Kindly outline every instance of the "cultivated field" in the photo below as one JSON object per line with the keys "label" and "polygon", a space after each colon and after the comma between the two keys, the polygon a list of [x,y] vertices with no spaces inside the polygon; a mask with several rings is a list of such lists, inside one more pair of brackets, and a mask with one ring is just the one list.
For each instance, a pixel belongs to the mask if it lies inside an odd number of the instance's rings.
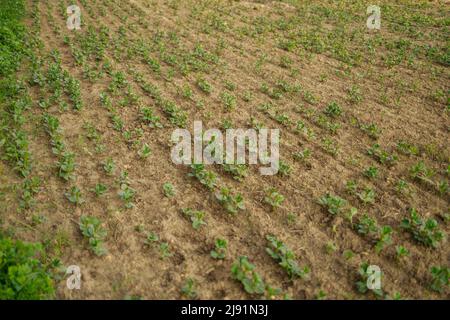
{"label": "cultivated field", "polygon": [[[0,9],[0,187],[0,298],[115,299],[448,299],[450,192],[450,72],[450,6],[443,1],[374,1],[381,9],[381,30],[370,30],[366,24],[368,1],[356,0],[333,1],[103,0],[1,0]],[[259,165],[232,164],[192,165],[174,164],[171,157],[173,131],[179,127],[193,131],[194,121],[202,121],[203,128],[280,129],[280,166],[277,175],[260,175]],[[67,24],[69,5],[81,8],[81,29],[69,30]],[[78,266],[81,273],[81,289],[69,289],[67,266]],[[369,288],[370,265],[381,270],[381,288]],[[35,248],[21,241],[39,244]]]}

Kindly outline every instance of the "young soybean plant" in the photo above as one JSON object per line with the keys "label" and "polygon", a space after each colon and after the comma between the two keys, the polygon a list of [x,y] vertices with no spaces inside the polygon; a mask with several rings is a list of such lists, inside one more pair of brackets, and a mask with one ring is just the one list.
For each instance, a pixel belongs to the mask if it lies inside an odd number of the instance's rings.
{"label": "young soybean plant", "polygon": [[272,189],[267,190],[267,194],[264,199],[265,202],[271,206],[273,212],[276,208],[278,208],[282,206],[280,205],[284,202],[285,198],[284,196],[277,191],[278,190],[274,188],[270,188]]}
{"label": "young soybean plant", "polygon": [[310,271],[309,267],[305,266],[302,270],[297,264],[295,255],[283,242],[279,240],[274,236],[268,235],[266,238],[270,247],[266,247],[266,251],[274,260],[278,261],[280,266],[286,271],[288,275],[291,280],[296,277],[304,278],[308,275]]}
{"label": "young soybean plant", "polygon": [[237,280],[241,282],[246,292],[252,295],[257,295],[261,296],[266,295],[270,299],[274,298],[281,293],[281,289],[275,289],[267,285],[262,278],[259,273],[256,272],[255,267],[248,259],[246,256],[240,256],[235,262],[232,266],[231,270],[232,278]]}
{"label": "young soybean plant", "polygon": [[414,238],[417,241],[428,247],[437,248],[442,240],[444,239],[444,234],[439,228],[438,222],[434,219],[430,218],[425,220],[420,216],[414,208],[410,212],[410,219],[408,218],[403,219],[401,223],[401,227],[410,233]]}
{"label": "young soybean plant", "polygon": [[181,291],[182,295],[183,295],[190,299],[194,299],[197,298],[197,293],[195,287],[195,283],[194,279],[190,278],[187,278],[185,283],[181,289]]}
{"label": "young soybean plant", "polygon": [[94,188],[91,189],[92,193],[93,191],[97,197],[99,197],[103,195],[108,191],[108,187],[105,185],[101,183],[97,183]]}
{"label": "young soybean plant", "polygon": [[175,196],[176,192],[174,186],[170,183],[164,183],[163,188],[163,192],[166,197],[170,198],[174,196]]}
{"label": "young soybean plant", "polygon": [[202,225],[206,225],[206,223],[204,220],[204,218],[206,214],[204,211],[200,211],[194,210],[190,208],[185,208],[181,211],[188,217],[189,217],[192,223],[193,228],[196,230],[198,230]]}
{"label": "young soybean plant", "polygon": [[205,185],[208,189],[212,190],[216,185],[216,176],[214,172],[205,169],[205,166],[202,164],[195,164],[191,165],[192,172],[188,174],[188,176],[197,178],[201,184]]}
{"label": "young soybean plant", "polygon": [[387,246],[391,244],[392,244],[392,235],[393,231],[391,227],[389,226],[384,226],[379,229],[379,237],[377,242],[375,246],[375,250],[378,254]]}
{"label": "young soybean plant", "polygon": [[116,167],[115,163],[112,158],[107,158],[103,164],[103,168],[106,173],[110,176],[114,174]]}
{"label": "young soybean plant", "polygon": [[78,187],[74,186],[69,190],[69,191],[65,193],[66,198],[72,203],[76,205],[80,205],[80,204],[84,203],[84,199],[82,197],[81,191]]}
{"label": "young soybean plant", "polygon": [[342,212],[343,208],[346,206],[347,202],[346,200],[339,197],[340,196],[335,196],[328,193],[319,199],[319,204],[326,208],[328,212],[329,213],[334,216]]}
{"label": "young soybean plant", "polygon": [[108,232],[101,226],[100,220],[95,217],[91,216],[82,216],[80,219],[80,229],[84,237],[88,238],[89,245],[94,254],[101,256],[107,253],[107,251],[104,247],[103,242]]}
{"label": "young soybean plant", "polygon": [[[357,290],[361,293],[365,294],[366,293],[370,290],[367,285],[368,281],[368,280],[371,275],[368,271],[369,265],[367,262],[363,262],[360,266],[359,270],[358,271],[360,278],[360,280],[356,282],[356,284]],[[371,291],[374,293],[377,298],[380,298],[384,296],[384,293],[382,289],[372,289]]]}
{"label": "young soybean plant", "polygon": [[150,156],[152,152],[150,146],[146,143],[144,143],[141,148],[138,152],[138,154],[141,159],[146,159]]}
{"label": "young soybean plant", "polygon": [[450,272],[450,268],[443,266],[444,267],[434,266],[431,269],[432,281],[430,286],[432,290],[433,290],[440,293],[444,292],[445,288],[448,287],[449,283]]}
{"label": "young soybean plant", "polygon": [[215,259],[224,259],[226,256],[227,249],[228,243],[225,239],[218,238],[215,242],[215,249],[210,252],[211,257]]}
{"label": "young soybean plant", "polygon": [[241,194],[237,194],[236,196],[233,196],[231,191],[228,187],[225,187],[221,188],[220,192],[215,195],[217,199],[228,212],[232,214],[236,214],[239,210],[245,210],[245,206],[243,198]]}
{"label": "young soybean plant", "polygon": [[136,193],[136,191],[127,184],[123,183],[120,187],[120,191],[118,193],[119,197],[125,202],[125,207],[128,209],[130,209],[134,207],[134,205],[133,201],[135,197]]}

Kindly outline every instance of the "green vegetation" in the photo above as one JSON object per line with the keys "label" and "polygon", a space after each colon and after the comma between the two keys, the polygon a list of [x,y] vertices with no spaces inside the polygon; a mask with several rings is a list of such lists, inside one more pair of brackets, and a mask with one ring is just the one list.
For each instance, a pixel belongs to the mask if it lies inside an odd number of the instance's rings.
{"label": "green vegetation", "polygon": [[17,240],[14,240],[0,236],[0,300],[25,300],[50,299],[54,297],[55,292],[54,285],[49,268],[38,259],[44,252],[42,245],[38,243],[28,243]]}
{"label": "green vegetation", "polygon": [[104,240],[107,234],[107,230],[102,227],[99,219],[95,217],[91,216],[81,216],[79,226],[82,234],[88,241],[89,246],[93,253],[99,256],[105,255],[108,252],[104,246]]}

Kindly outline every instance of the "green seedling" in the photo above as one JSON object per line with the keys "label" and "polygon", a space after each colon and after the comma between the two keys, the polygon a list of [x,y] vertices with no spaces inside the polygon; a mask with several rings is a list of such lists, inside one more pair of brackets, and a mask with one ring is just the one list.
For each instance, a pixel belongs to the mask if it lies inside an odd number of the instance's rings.
{"label": "green seedling", "polygon": [[225,259],[226,256],[228,243],[227,242],[225,239],[218,238],[215,242],[215,249],[210,252],[211,257],[215,259]]}
{"label": "green seedling", "polygon": [[166,197],[170,198],[174,196],[175,196],[176,192],[174,186],[170,183],[164,183],[163,186],[163,192]]}
{"label": "green seedling", "polygon": [[325,110],[324,113],[330,117],[334,118],[338,117],[342,114],[342,110],[340,106],[335,102],[334,101],[330,103]]}
{"label": "green seedling", "polygon": [[358,193],[357,194],[357,195],[361,201],[365,204],[372,204],[376,201],[375,200],[376,195],[374,190],[370,188],[366,187],[365,189]]}
{"label": "green seedling", "polygon": [[278,262],[281,267],[285,270],[291,280],[296,277],[304,278],[308,275],[310,271],[308,267],[300,268],[297,263],[295,255],[283,242],[279,240],[274,236],[268,235],[266,238],[269,245],[266,249],[266,251],[272,258]]}
{"label": "green seedling", "polygon": [[360,218],[358,222],[355,223],[354,227],[358,233],[362,235],[368,236],[370,235],[375,236],[378,234],[379,230],[378,224],[376,220],[373,218],[369,217],[366,212],[361,218]]}
{"label": "green seedling", "polygon": [[265,202],[271,206],[272,211],[280,207],[282,207],[281,206],[285,199],[285,197],[276,190],[278,189],[272,188],[268,190],[267,189],[266,195],[264,199]]}
{"label": "green seedling", "polygon": [[372,275],[369,271],[369,265],[367,262],[363,262],[360,267],[358,271],[359,276],[360,280],[356,282],[356,287],[359,292],[364,294],[370,291],[374,293],[377,298],[381,298],[385,295],[382,289],[369,289],[367,284],[369,279]]}
{"label": "green seedling", "polygon": [[135,197],[136,193],[136,191],[127,184],[123,183],[124,184],[121,184],[120,190],[118,193],[119,197],[125,202],[125,207],[128,209],[130,209],[134,207],[134,205],[133,201]]}
{"label": "green seedling", "polygon": [[397,259],[401,259],[410,255],[410,254],[409,250],[405,247],[401,245],[397,246],[396,247],[396,255]]}
{"label": "green seedling", "polygon": [[216,194],[216,197],[219,202],[227,211],[228,212],[232,214],[236,214],[239,210],[245,210],[245,207],[244,200],[241,194],[233,195],[230,189],[226,187],[222,187],[219,193]]}
{"label": "green seedling", "polygon": [[420,216],[414,208],[410,212],[410,218],[403,219],[401,223],[401,227],[407,231],[412,235],[415,240],[422,244],[434,248],[438,248],[439,244],[444,238],[444,234],[439,228],[438,222],[434,219],[430,218],[425,220]]}
{"label": "green seedling", "polygon": [[165,259],[170,257],[174,254],[170,252],[170,248],[168,243],[166,242],[161,242],[159,246],[160,257],[161,259]]}
{"label": "green seedling", "polygon": [[378,177],[378,168],[372,166],[368,168],[364,171],[364,176],[368,177],[370,179],[374,179]]}
{"label": "green seedling", "polygon": [[248,166],[244,164],[223,164],[224,171],[229,173],[234,177],[232,178],[238,181],[242,181],[247,175]]}
{"label": "green seedling", "polygon": [[145,244],[150,245],[159,242],[160,238],[159,237],[155,232],[149,232],[147,235],[145,242]]}
{"label": "green seedling", "polygon": [[432,281],[430,286],[432,290],[440,293],[444,292],[445,288],[448,287],[449,284],[450,268],[446,267],[433,266],[431,269]]}
{"label": "green seedling", "polygon": [[343,208],[346,206],[347,202],[346,200],[339,197],[340,196],[335,196],[327,193],[327,194],[319,199],[319,204],[326,208],[328,213],[333,214],[331,215],[336,215],[342,212]]}
{"label": "green seedling", "polygon": [[204,218],[206,214],[204,211],[200,211],[194,210],[190,208],[186,208],[182,209],[183,214],[185,215],[191,220],[193,228],[196,230],[198,230],[202,225],[206,225],[206,223],[204,220]]}
{"label": "green seedling", "polygon": [[151,149],[147,143],[144,143],[138,153],[138,154],[141,159],[145,159],[149,157],[150,156],[152,152]]}
{"label": "green seedling", "polygon": [[96,185],[93,189],[90,189],[94,192],[97,197],[99,197],[105,194],[108,190],[107,186],[101,183],[97,184]]}
{"label": "green seedling", "polygon": [[103,168],[106,173],[110,176],[114,174],[116,167],[115,163],[112,158],[108,158],[103,164]]}
{"label": "green seedling", "polygon": [[83,216],[80,218],[80,222],[79,226],[83,236],[87,238],[90,247],[94,254],[101,256],[107,253],[107,251],[104,246],[104,239],[106,238],[107,232],[101,225],[100,220],[95,217],[91,216]]}
{"label": "green seedling", "polygon": [[183,286],[182,285],[181,291],[182,295],[190,299],[194,299],[197,297],[197,293],[195,287],[195,282],[192,278],[188,278]]}
{"label": "green seedling", "polygon": [[75,163],[74,159],[75,157],[76,156],[72,153],[68,152],[64,152],[60,160],[57,164],[57,165],[59,169],[58,176],[67,181],[74,179]]}
{"label": "green seedling", "polygon": [[250,294],[264,295],[266,286],[261,276],[257,273],[253,264],[249,262],[248,258],[242,255],[232,266],[231,271],[232,277],[237,280],[241,282],[244,287],[245,291]]}
{"label": "green seedling", "polygon": [[378,254],[387,246],[391,244],[392,244],[392,235],[393,231],[391,227],[389,226],[383,226],[379,231],[379,237],[377,242],[375,246],[375,250]]}
{"label": "green seedling", "polygon": [[141,120],[145,122],[151,128],[162,128],[163,126],[160,122],[160,117],[154,115],[154,110],[148,107],[144,107],[140,109],[141,116]]}
{"label": "green seedling", "polygon": [[74,186],[65,193],[66,198],[72,203],[76,205],[80,205],[80,204],[84,203],[84,199],[82,198],[82,194],[80,189],[78,187]]}
{"label": "green seedling", "polygon": [[192,164],[191,167],[192,172],[188,174],[188,176],[197,178],[201,184],[205,185],[208,189],[212,190],[216,185],[216,176],[214,172],[206,170],[204,165],[202,164]]}

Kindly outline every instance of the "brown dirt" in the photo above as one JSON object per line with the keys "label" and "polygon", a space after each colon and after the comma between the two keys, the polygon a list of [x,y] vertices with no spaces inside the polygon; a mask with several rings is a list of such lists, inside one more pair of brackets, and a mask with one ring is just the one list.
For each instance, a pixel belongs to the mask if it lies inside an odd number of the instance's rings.
{"label": "brown dirt", "polygon": [[[59,118],[67,148],[76,154],[76,180],[67,183],[58,178],[49,138],[41,122],[42,111],[37,105],[38,97],[50,95],[44,90],[31,88],[35,103],[27,125],[34,162],[33,173],[43,181],[35,208],[19,212],[14,187],[21,180],[8,170],[7,163],[0,163],[1,199],[0,216],[5,226],[12,229],[18,238],[33,241],[46,241],[50,257],[59,257],[64,265],[79,265],[82,272],[82,290],[67,290],[64,278],[57,283],[57,297],[63,299],[121,299],[128,295],[136,295],[146,299],[177,299],[182,297],[181,288],[188,277],[194,278],[200,299],[253,299],[230,274],[231,264],[240,256],[247,256],[268,284],[280,288],[294,299],[314,299],[321,289],[329,299],[366,299],[374,296],[357,293],[355,286],[361,261],[380,266],[384,274],[383,289],[390,294],[398,292],[405,298],[446,299],[448,291],[439,294],[429,290],[431,265],[448,266],[450,254],[445,240],[438,249],[425,248],[399,227],[411,207],[425,217],[436,218],[443,232],[448,235],[449,193],[441,193],[410,178],[409,169],[421,159],[436,172],[435,181],[448,181],[450,121],[445,98],[430,98],[439,89],[448,97],[449,69],[422,56],[416,58],[414,66],[404,63],[388,68],[381,57],[390,51],[378,46],[375,58],[353,65],[338,60],[329,49],[317,54],[307,48],[289,52],[278,47],[279,39],[295,35],[276,27],[276,22],[298,16],[305,19],[298,31],[312,29],[305,11],[308,6],[328,6],[331,11],[361,14],[346,25],[347,30],[355,30],[366,39],[379,36],[385,41],[407,36],[390,28],[391,21],[377,34],[366,31],[364,4],[347,8],[324,1],[287,4],[270,1],[181,1],[101,0],[81,2],[83,24],[81,32],[68,31],[61,11],[69,1],[39,0],[41,37],[44,46],[39,54],[45,59],[51,50],[57,49],[61,56],[63,68],[80,80],[84,108],[80,111],[61,111],[55,104],[48,111]],[[204,128],[219,128],[224,119],[230,119],[234,128],[247,128],[252,116],[267,127],[281,129],[281,158],[292,167],[289,177],[259,175],[256,167],[250,167],[248,176],[241,182],[234,180],[218,166],[207,168],[217,173],[219,184],[228,186],[245,198],[246,210],[230,216],[215,200],[214,194],[188,175],[189,167],[173,165],[170,156],[170,137],[174,127],[153,99],[140,88],[132,72],[138,71],[146,81],[158,87],[163,95],[187,112],[187,129],[192,130],[193,120],[202,120]],[[83,78],[83,66],[76,64],[72,49],[63,42],[67,35],[79,49],[79,38],[91,27],[98,31],[102,25],[110,29],[110,42],[105,55],[114,70],[123,72],[141,102],[117,108],[126,130],[143,129],[143,136],[137,140],[150,144],[153,154],[145,161],[136,155],[139,148],[127,142],[122,133],[114,130],[107,109],[100,103],[99,94],[106,90],[111,80],[108,74],[93,82]],[[372,239],[358,234],[344,216],[331,217],[316,201],[328,191],[348,200],[359,212],[355,220],[365,212],[382,224],[394,228],[393,243],[377,255]],[[176,54],[191,53],[197,44],[213,53],[223,40],[226,44],[218,53],[219,63],[208,65],[208,70],[184,74],[164,61],[154,43],[156,31],[160,33],[167,51]],[[284,271],[265,251],[267,234],[274,234],[295,253],[299,265],[311,267],[310,278],[290,281]],[[109,254],[103,257],[93,256],[79,230],[78,222],[81,215],[93,215],[100,219],[109,233],[105,242]],[[377,141],[383,149],[396,153],[396,143],[402,139],[420,147],[418,156],[399,155],[398,163],[392,168],[380,165],[365,150]],[[320,114],[331,101],[338,101],[345,114],[335,121],[342,126],[332,135],[298,107]],[[303,92],[311,92],[319,101],[310,105],[299,92],[285,93],[281,99],[271,99],[259,89],[264,82],[273,88],[279,79],[301,86]],[[134,209],[125,209],[117,194],[119,173],[125,170],[129,173],[130,184],[137,192]],[[345,190],[345,182],[352,179],[375,190],[377,199],[373,205],[365,205]],[[149,54],[161,63],[161,74],[155,73],[138,54],[127,57],[125,50],[141,41],[155,49]],[[165,128],[151,129],[139,120],[139,106],[152,106]],[[145,245],[146,232],[151,231],[168,243],[173,256],[160,260],[158,248]],[[187,207],[207,211],[206,224],[197,232],[180,211]],[[230,112],[224,110],[220,95],[225,90],[225,80],[236,83],[237,108]],[[273,212],[264,201],[265,191],[274,186],[286,199],[281,207]],[[227,258],[222,261],[213,260],[209,254],[218,236],[228,240]],[[289,116],[292,123],[285,126],[257,108],[262,104],[270,101],[278,113]],[[71,205],[63,195],[74,184],[83,191],[85,203],[79,206]],[[88,121],[100,132],[104,151],[96,152],[96,143],[87,138],[84,126]],[[422,10],[438,20],[443,4],[434,3],[424,9],[405,3],[401,11]],[[334,17],[318,21],[323,38],[342,25]],[[375,123],[382,131],[377,139],[370,138],[354,123]],[[296,120],[301,120],[316,133],[316,139],[310,139],[294,130]],[[349,103],[347,91],[356,84],[364,95],[361,103]],[[313,152],[308,165],[293,159],[292,153],[308,148]],[[321,140],[326,137],[335,140],[340,149],[334,157],[324,149]],[[117,167],[113,177],[105,175],[101,164],[108,158],[114,159]],[[89,190],[100,182],[109,186],[109,192],[99,199]],[[210,95],[204,94],[195,83],[200,76],[215,88]],[[166,181],[172,183],[178,193],[172,198],[165,197],[161,188]],[[264,30],[252,37],[241,30],[256,31],[257,17],[267,19]],[[352,54],[360,50],[361,38],[341,44]],[[409,248],[410,256],[398,261],[395,255],[396,244]],[[379,177],[370,181],[362,172],[371,165],[379,168]],[[443,44],[440,38],[422,39],[407,38],[413,43]],[[182,98],[178,90],[187,84],[193,91],[193,99]],[[399,179],[407,181],[410,191],[407,195],[395,189]],[[443,27],[423,26],[424,34],[443,33]],[[328,254],[324,248],[330,241],[337,245],[337,251]],[[280,67],[281,56],[292,60],[290,68]],[[32,219],[36,214],[46,217],[43,223],[35,225]],[[125,95],[122,90],[112,101],[116,105]],[[260,69],[254,68],[263,55],[267,58]],[[347,249],[355,254],[350,260],[342,256]],[[249,90],[253,98],[247,102],[241,98]],[[119,29],[124,27],[125,37],[119,42]],[[297,218],[292,224],[287,221],[289,212]],[[175,71],[174,79],[166,79],[172,67]],[[88,58],[86,63],[94,69],[96,61]],[[178,37],[178,44],[171,40],[171,32]],[[220,27],[207,27],[209,22],[216,22]],[[203,108],[196,107],[196,101],[203,101]],[[219,22],[225,22],[223,31]]]}

